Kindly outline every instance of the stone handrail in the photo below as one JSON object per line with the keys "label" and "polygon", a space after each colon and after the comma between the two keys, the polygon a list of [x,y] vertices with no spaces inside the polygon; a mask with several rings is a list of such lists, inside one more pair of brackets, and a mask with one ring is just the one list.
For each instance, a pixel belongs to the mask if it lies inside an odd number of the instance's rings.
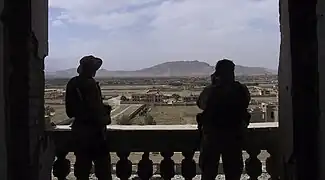
{"label": "stone handrail", "polygon": [[[120,179],[128,179],[132,173],[132,163],[128,158],[131,152],[143,152],[142,159],[138,164],[138,176],[142,179],[149,179],[153,174],[153,163],[149,156],[149,152],[159,152],[163,158],[160,164],[160,175],[165,179],[171,179],[175,174],[175,163],[171,158],[175,152],[182,152],[184,158],[181,164],[181,174],[186,179],[191,179],[199,172],[196,172],[196,164],[193,158],[195,151],[198,151],[199,145],[199,136],[196,125],[147,125],[143,126],[133,125],[129,126],[121,125],[111,125],[107,127],[107,134],[110,151],[115,152],[120,159],[117,163],[116,174]],[[257,179],[262,173],[262,163],[257,157],[262,150],[267,150],[270,156],[266,161],[266,168],[272,179],[279,179],[279,155],[277,141],[277,136],[278,122],[271,122],[269,123],[251,123],[249,126],[244,147],[244,150],[249,154],[249,158],[245,162],[245,172],[249,175],[252,180]],[[65,180],[70,171],[70,161],[66,159],[67,154],[73,150],[73,145],[71,137],[71,129],[69,125],[57,125],[54,129],[49,130],[54,141],[56,156],[57,157],[53,167],[53,174],[59,179]]]}

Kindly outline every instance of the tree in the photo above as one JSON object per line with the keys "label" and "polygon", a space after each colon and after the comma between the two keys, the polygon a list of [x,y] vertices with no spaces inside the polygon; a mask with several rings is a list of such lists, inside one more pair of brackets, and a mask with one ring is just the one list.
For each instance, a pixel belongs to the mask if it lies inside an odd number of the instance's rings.
{"label": "tree", "polygon": [[130,118],[126,115],[122,115],[119,119],[118,117],[117,124],[122,125],[131,125]]}
{"label": "tree", "polygon": [[156,121],[155,123],[154,119],[151,114],[147,114],[144,119],[144,121],[145,123],[143,124],[148,125],[156,125]]}
{"label": "tree", "polygon": [[122,101],[128,101],[128,97],[127,99],[123,94],[120,99]]}
{"label": "tree", "polygon": [[55,115],[55,109],[54,108],[50,106],[46,106],[44,110],[45,110],[45,116],[47,116],[51,117]]}
{"label": "tree", "polygon": [[172,94],[172,98],[174,98],[177,102],[181,96],[178,94]]}

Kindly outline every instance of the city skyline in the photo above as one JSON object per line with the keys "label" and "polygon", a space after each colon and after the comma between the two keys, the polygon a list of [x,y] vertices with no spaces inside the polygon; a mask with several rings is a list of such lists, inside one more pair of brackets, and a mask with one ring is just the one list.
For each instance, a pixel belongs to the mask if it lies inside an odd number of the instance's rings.
{"label": "city skyline", "polygon": [[278,62],[280,38],[278,10],[278,2],[271,0],[222,0],[218,1],[208,0],[203,3],[198,0],[182,0],[178,1],[158,0],[129,1],[125,0],[112,0],[108,1],[100,0],[89,1],[73,0],[68,1],[60,0],[50,0],[49,11],[49,39],[50,51],[45,63],[47,71],[52,71],[76,67],[81,56],[91,54],[101,57],[104,61],[103,68],[110,70],[134,70],[152,66],[163,62],[185,60],[197,60],[206,62],[212,65],[219,59],[224,58],[232,59],[239,65],[277,69]]}

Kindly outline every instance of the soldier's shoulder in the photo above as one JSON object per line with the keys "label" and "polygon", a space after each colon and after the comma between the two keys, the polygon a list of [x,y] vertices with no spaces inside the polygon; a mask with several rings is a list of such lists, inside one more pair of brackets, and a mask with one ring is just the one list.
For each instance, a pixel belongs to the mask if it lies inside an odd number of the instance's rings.
{"label": "soldier's shoulder", "polygon": [[70,78],[68,82],[71,82],[76,81],[77,77],[78,76],[73,76],[75,77]]}
{"label": "soldier's shoulder", "polygon": [[75,77],[73,77],[70,79],[69,80],[67,84],[67,86],[70,86],[75,85],[77,79],[76,75]]}
{"label": "soldier's shoulder", "polygon": [[92,78],[78,78],[78,83],[91,86],[92,85],[96,85],[96,81]]}
{"label": "soldier's shoulder", "polygon": [[234,83],[240,87],[246,88],[248,87],[244,84],[238,81],[234,81],[236,82]]}
{"label": "soldier's shoulder", "polygon": [[97,86],[97,82],[92,78],[88,78],[90,79],[85,80],[85,83],[90,86]]}
{"label": "soldier's shoulder", "polygon": [[210,89],[214,86],[211,84],[210,84],[206,86],[205,85],[204,89]]}
{"label": "soldier's shoulder", "polygon": [[214,89],[215,87],[216,89],[216,86],[211,84],[209,85],[208,85],[205,87],[204,88],[202,92],[203,93],[208,93]]}

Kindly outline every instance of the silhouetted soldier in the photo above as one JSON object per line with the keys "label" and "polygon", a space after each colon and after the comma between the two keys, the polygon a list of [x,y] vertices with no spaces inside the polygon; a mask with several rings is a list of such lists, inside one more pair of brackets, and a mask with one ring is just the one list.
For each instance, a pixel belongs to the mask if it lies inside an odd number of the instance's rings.
{"label": "silhouetted soldier", "polygon": [[202,132],[201,139],[200,159],[199,162],[202,173],[202,180],[211,180],[217,177],[220,154],[222,156],[224,172],[227,180],[240,180],[243,168],[243,161],[242,157],[243,141],[244,132],[249,123],[250,115],[247,110],[250,100],[250,95],[246,86],[236,81],[234,73],[235,65],[232,61],[224,59],[219,61],[216,66],[215,71],[211,76],[212,83],[203,90],[197,102],[198,107],[204,111],[196,117]]}
{"label": "silhouetted soldier", "polygon": [[102,66],[102,60],[93,56],[85,56],[80,60],[80,64],[77,71],[80,75],[72,78],[68,83],[66,89],[66,112],[69,118],[75,118],[75,119],[72,125],[72,132],[75,145],[75,149],[74,151],[76,158],[74,173],[78,180],[88,180],[92,166],[92,162],[94,162],[96,175],[99,180],[107,180],[112,179],[111,174],[110,157],[105,134],[107,125],[111,123],[110,114],[111,107],[103,104],[101,90],[94,78],[98,69]]}

